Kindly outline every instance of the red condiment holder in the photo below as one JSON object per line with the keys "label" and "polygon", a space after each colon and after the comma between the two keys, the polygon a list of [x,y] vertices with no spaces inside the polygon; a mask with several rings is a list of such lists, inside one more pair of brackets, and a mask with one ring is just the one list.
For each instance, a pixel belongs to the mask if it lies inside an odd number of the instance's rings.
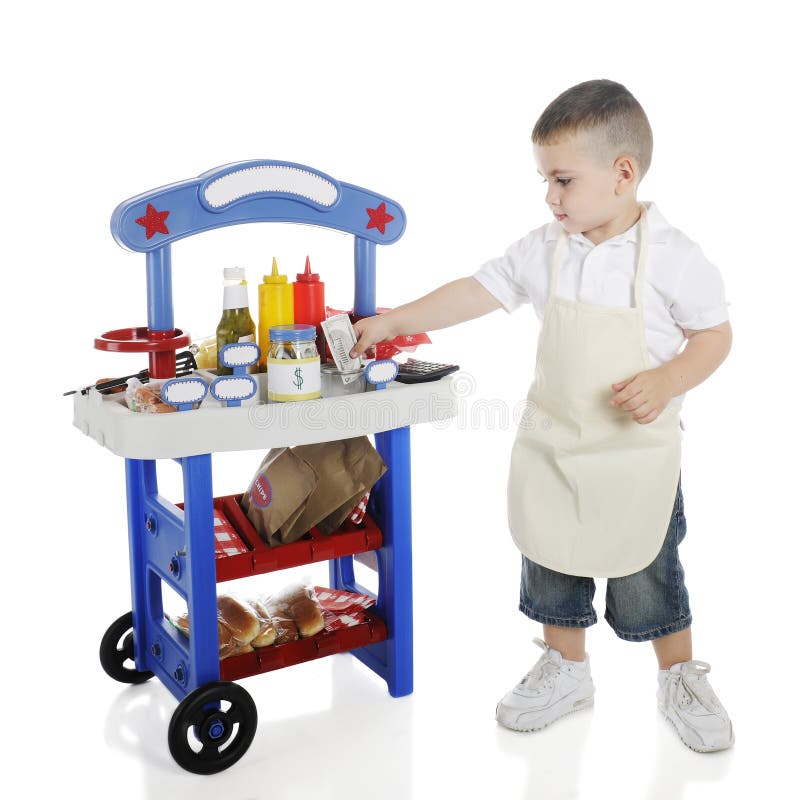
{"label": "red condiment holder", "polygon": [[138,353],[147,352],[149,357],[149,371],[151,378],[175,378],[175,354],[178,349],[188,346],[191,341],[190,335],[180,329],[165,331],[150,330],[146,327],[136,327],[111,330],[94,339],[94,345],[96,349],[109,352]]}

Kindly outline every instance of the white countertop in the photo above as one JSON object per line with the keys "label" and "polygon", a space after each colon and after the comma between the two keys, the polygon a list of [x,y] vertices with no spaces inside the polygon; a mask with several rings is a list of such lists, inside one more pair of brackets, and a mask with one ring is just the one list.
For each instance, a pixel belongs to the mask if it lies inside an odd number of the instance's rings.
{"label": "white countertop", "polygon": [[385,389],[346,396],[285,403],[251,402],[238,408],[223,407],[209,395],[198,410],[153,414],[131,412],[120,395],[105,396],[92,389],[87,395],[75,394],[73,424],[115,454],[126,458],[147,459],[176,458],[207,453],[291,446],[343,439],[421,423],[448,419],[456,416],[458,399],[452,389],[452,375],[436,381],[416,384],[390,383]]}

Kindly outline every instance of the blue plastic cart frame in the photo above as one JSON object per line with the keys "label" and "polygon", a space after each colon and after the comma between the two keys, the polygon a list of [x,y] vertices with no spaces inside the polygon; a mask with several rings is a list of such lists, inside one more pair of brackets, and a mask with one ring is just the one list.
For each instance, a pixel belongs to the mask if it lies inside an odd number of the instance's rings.
{"label": "blue plastic cart frame", "polygon": [[[354,234],[355,314],[362,317],[376,313],[375,244],[393,244],[406,229],[403,208],[388,198],[339,181],[306,166],[280,161],[251,161],[232,164],[127,200],[115,209],[111,223],[113,237],[122,247],[146,254],[148,331],[170,336],[174,330],[170,243],[213,228],[252,222],[293,222],[327,227]],[[219,679],[211,453],[176,459],[183,471],[184,511],[158,495],[156,460],[126,459],[126,474],[135,665],[138,671],[152,671],[179,701],[199,687]],[[387,640],[350,651],[385,680],[391,695],[397,697],[413,692],[413,629],[410,472],[410,428],[404,427],[376,434],[376,446],[388,468],[372,493],[371,510],[383,534],[383,545],[377,552],[379,585],[375,612],[387,622]],[[163,582],[185,599],[192,622],[192,635],[188,642],[164,619],[162,599]],[[367,591],[355,582],[352,555],[330,561],[331,588]],[[172,377],[152,371],[153,377]]]}

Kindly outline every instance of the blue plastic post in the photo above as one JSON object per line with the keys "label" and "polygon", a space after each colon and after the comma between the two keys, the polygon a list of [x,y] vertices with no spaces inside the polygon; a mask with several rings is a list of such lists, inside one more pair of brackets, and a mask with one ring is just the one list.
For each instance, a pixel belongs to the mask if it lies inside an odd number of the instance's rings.
{"label": "blue plastic post", "polygon": [[169,245],[165,245],[157,249],[146,253],[147,297],[148,328],[151,330],[170,331],[174,329],[171,269],[171,254]]}
{"label": "blue plastic post", "polygon": [[[216,578],[213,535],[213,504],[211,482],[211,455],[200,455],[180,460],[184,474],[185,511],[183,512],[158,494],[155,460],[126,459],[131,580],[135,661],[137,670],[152,670],[178,700],[197,687],[219,679],[219,666],[216,599]],[[188,641],[164,619],[162,583],[167,583],[186,600],[191,622],[192,635]]]}
{"label": "blue plastic post", "polygon": [[[405,427],[375,434],[376,446],[387,466],[387,471],[373,490],[377,520],[383,534],[383,547],[378,551],[379,593],[375,612],[387,622],[388,640],[351,651],[362,662],[386,680],[390,694],[396,698],[413,692],[413,620],[410,461],[410,428]],[[333,588],[355,591],[364,591],[354,580],[352,557],[330,561],[330,579]]]}
{"label": "blue plastic post", "polygon": [[191,622],[191,633],[189,645],[191,672],[188,684],[194,688],[219,679],[219,654],[216,591],[216,566],[214,541],[213,492],[212,487],[211,454],[181,458],[184,482],[184,524],[186,535],[185,582],[188,611]]}
{"label": "blue plastic post", "polygon": [[127,497],[127,509],[129,536],[129,560],[131,579],[131,605],[133,616],[134,659],[136,668],[140,671],[148,670],[143,650],[146,646],[147,638],[146,568],[143,544],[144,540],[146,518],[144,501],[146,496],[145,467],[146,462],[126,458],[125,466]]}
{"label": "blue plastic post", "polygon": [[354,306],[354,315],[359,316],[373,316],[376,312],[376,275],[375,270],[376,262],[375,243],[356,236],[354,242],[355,285]]}

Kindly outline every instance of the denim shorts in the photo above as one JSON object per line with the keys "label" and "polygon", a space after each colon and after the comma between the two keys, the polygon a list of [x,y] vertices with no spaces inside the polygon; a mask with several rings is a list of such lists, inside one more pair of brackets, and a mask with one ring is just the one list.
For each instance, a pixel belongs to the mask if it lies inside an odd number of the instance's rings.
{"label": "denim shorts", "polygon": [[[655,560],[645,568],[628,576],[607,579],[605,619],[619,638],[629,641],[647,641],[685,629],[692,624],[688,593],[684,581],[684,571],[678,556],[678,546],[687,533],[680,476],[672,514],[663,545]],[[589,627],[598,621],[592,602],[595,592],[594,578],[567,575],[536,564],[523,555],[519,608],[528,617],[543,624],[564,627]]]}

